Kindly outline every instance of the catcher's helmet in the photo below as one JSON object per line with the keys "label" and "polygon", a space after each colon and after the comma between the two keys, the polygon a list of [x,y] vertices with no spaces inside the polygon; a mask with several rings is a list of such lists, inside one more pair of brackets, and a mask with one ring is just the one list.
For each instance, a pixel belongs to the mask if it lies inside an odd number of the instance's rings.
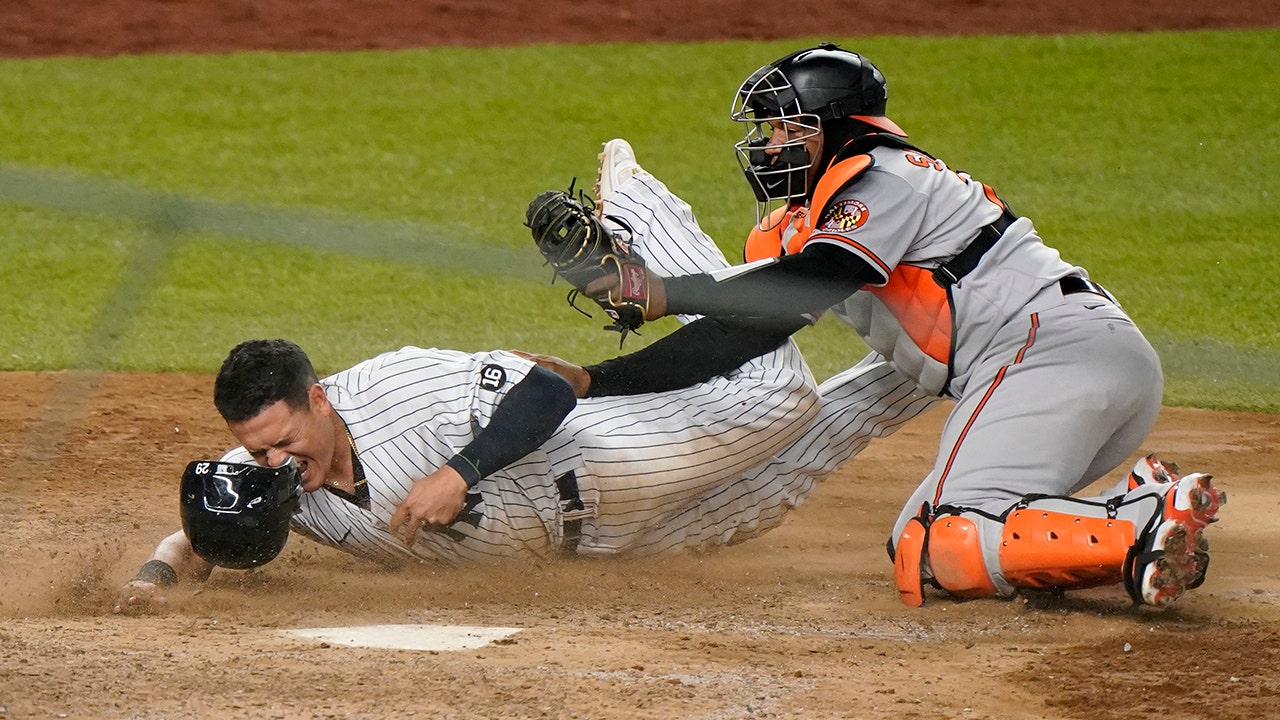
{"label": "catcher's helmet", "polygon": [[294,463],[273,467],[215,461],[195,461],[188,465],[181,480],[180,509],[183,529],[196,554],[210,562],[223,567],[245,569],[265,564],[277,556],[286,544],[291,516],[298,510],[301,493],[301,474]]}
{"label": "catcher's helmet", "polygon": [[[745,137],[735,145],[741,164],[759,202],[796,200],[807,196],[808,170],[818,158],[810,158],[804,142],[821,131],[824,123],[851,118],[896,135],[906,136],[905,132],[885,115],[887,88],[884,76],[871,62],[858,54],[827,42],[815,47],[799,50],[761,68],[745,80],[736,93],[731,113],[732,120],[749,124]],[[784,123],[789,130],[787,141],[771,145],[776,155],[767,154],[765,150],[774,128],[769,121]]]}

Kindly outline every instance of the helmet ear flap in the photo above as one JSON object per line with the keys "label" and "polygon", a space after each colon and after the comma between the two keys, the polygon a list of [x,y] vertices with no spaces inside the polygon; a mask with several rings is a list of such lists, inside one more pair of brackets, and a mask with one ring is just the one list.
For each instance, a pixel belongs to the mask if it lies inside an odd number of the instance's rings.
{"label": "helmet ear flap", "polygon": [[882,76],[877,80],[878,70],[869,62],[863,61],[861,68],[861,79],[859,85],[860,107],[839,117],[863,114],[868,114],[865,109],[879,108],[879,112],[874,114],[883,114],[887,97],[887,87]]}

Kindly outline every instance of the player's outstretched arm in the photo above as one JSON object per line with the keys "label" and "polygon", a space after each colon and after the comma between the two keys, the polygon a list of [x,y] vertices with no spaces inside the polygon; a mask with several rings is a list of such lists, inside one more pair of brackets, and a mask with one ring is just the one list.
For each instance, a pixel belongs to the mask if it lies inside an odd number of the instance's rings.
{"label": "player's outstretched arm", "polygon": [[112,611],[119,614],[137,614],[154,611],[166,604],[164,589],[173,586],[181,579],[192,581],[202,581],[208,578],[214,566],[195,553],[183,531],[179,530],[161,541],[151,557],[142,567],[136,576],[122,586],[117,602]]}
{"label": "player's outstretched arm", "polygon": [[569,382],[578,398],[653,393],[685,388],[728,373],[750,360],[778,348],[796,331],[811,324],[806,317],[797,317],[784,320],[717,318],[704,317],[693,321],[640,350],[592,365],[583,367],[554,356],[513,351],[519,355],[559,375]]}
{"label": "player's outstretched arm", "polygon": [[588,366],[584,369],[589,381],[584,397],[592,397],[660,392],[686,388],[728,373],[750,360],[778,348],[795,332],[811,323],[807,318],[797,315],[786,319],[701,317],[687,324],[669,335],[635,352]]}
{"label": "player's outstretched arm", "polygon": [[[849,297],[864,284],[884,282],[884,276],[875,268],[855,254],[830,244],[808,245],[801,253],[770,261],[760,261],[736,267],[728,272],[707,273],[661,278],[645,270],[651,296],[645,314],[645,320],[654,320],[664,315],[689,314],[722,317],[759,318],[782,320],[800,315],[819,313]],[[610,275],[591,281],[584,292],[604,305],[608,305],[611,294],[617,292],[619,281]]]}

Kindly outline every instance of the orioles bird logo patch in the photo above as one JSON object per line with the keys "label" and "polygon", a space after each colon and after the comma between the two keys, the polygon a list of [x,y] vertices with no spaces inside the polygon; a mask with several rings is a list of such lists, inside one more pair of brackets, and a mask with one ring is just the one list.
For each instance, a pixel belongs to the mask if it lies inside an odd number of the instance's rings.
{"label": "orioles bird logo patch", "polygon": [[869,210],[863,202],[855,199],[846,199],[838,202],[828,209],[818,230],[824,232],[850,232],[863,225],[869,216]]}

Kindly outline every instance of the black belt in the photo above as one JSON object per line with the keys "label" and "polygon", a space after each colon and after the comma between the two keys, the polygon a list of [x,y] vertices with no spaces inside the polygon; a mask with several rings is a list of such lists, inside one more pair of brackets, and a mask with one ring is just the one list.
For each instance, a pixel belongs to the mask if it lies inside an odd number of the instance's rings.
{"label": "black belt", "polygon": [[555,479],[560,501],[562,533],[562,543],[561,547],[564,552],[571,554],[575,552],[581,537],[581,527],[583,518],[589,516],[581,499],[575,473],[571,470]]}
{"label": "black belt", "polygon": [[981,228],[978,234],[970,244],[948,261],[933,270],[933,278],[938,285],[944,288],[959,284],[960,280],[974,270],[984,254],[993,247],[1007,229],[1018,218],[1006,209],[1000,217],[990,224]]}
{"label": "black belt", "polygon": [[1073,275],[1061,278],[1058,282],[1062,294],[1067,295],[1085,292],[1096,294],[1114,302],[1114,298],[1101,286],[1085,278]]}

